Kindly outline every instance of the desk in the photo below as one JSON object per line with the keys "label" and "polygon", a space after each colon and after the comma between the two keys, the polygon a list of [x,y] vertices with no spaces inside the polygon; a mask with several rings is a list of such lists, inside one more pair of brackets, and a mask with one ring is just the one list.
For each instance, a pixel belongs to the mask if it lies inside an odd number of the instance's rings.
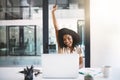
{"label": "desk", "polygon": [[[25,68],[23,67],[0,67],[0,80],[24,80],[24,75],[20,73],[17,72],[24,70],[23,69]],[[118,77],[114,79],[115,78],[108,79],[110,78],[104,78],[101,76],[97,76],[93,78],[95,79],[93,80],[119,80],[120,78],[118,78]],[[42,80],[40,79],[45,80],[53,80],[51,79],[42,79],[42,74],[39,74],[36,78],[35,75],[33,80]],[[84,80],[84,76],[80,74],[78,79],[71,79],[74,80]],[[35,69],[37,69],[41,70],[41,68],[36,68],[35,66]],[[63,79],[58,79],[60,80],[65,80]],[[57,79],[53,79],[56,80],[57,80]],[[69,79],[64,79],[67,80]],[[71,80],[70,78],[69,80]],[[119,74],[118,73],[118,75],[119,75]]]}

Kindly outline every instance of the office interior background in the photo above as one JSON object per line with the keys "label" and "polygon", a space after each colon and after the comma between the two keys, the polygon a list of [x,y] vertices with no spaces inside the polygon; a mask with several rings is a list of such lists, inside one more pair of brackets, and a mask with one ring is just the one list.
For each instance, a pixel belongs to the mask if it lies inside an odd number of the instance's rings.
{"label": "office interior background", "polygon": [[[105,65],[108,65],[113,67],[111,68],[116,68],[116,72],[118,77],[120,73],[120,64],[118,63],[120,59],[119,57],[120,55],[120,21],[120,13],[119,9],[120,5],[119,6],[120,1],[118,0],[83,0],[87,2],[88,1],[87,5],[89,8],[89,2],[90,4],[90,61],[91,67],[101,67]],[[27,25],[27,24],[31,24],[32,26],[35,22],[35,24],[39,25],[40,23],[42,24],[43,22],[38,20],[38,21],[34,19],[34,23],[33,22],[33,21],[30,22],[29,20],[23,21],[20,20],[16,22],[17,21],[11,21],[7,20],[6,22],[5,17],[6,16],[3,16],[5,12],[5,9],[3,9],[3,6],[0,5],[0,18],[1,18],[0,22],[0,42],[1,40],[2,39],[4,39],[3,35],[5,35],[5,29],[7,25],[11,25],[14,23],[19,25],[23,25],[23,23]],[[37,59],[36,61],[37,57],[36,55],[35,58],[29,56],[29,59],[27,58],[23,58],[21,55],[21,57],[7,56],[6,57],[2,56],[2,58],[0,55],[0,62],[4,62],[5,63],[0,63],[0,67],[2,65],[7,66],[14,63],[16,66],[20,65],[18,62],[21,61],[21,64],[25,64],[27,65],[30,64],[34,63],[35,64],[39,64],[38,60]],[[2,3],[2,5],[5,0],[0,0],[0,4]],[[89,10],[85,10],[87,15],[88,13],[89,15]],[[4,54],[4,48],[2,53]],[[26,60],[28,61],[25,63],[24,62]],[[86,49],[87,45],[86,47],[85,45],[85,51]],[[1,41],[6,41],[6,39],[4,40]],[[15,58],[10,58],[10,57],[14,57]],[[4,65],[4,64],[8,64],[9,65]],[[50,18],[49,22],[51,20]],[[89,19],[84,19],[87,20]],[[43,50],[42,47],[41,49]],[[23,56],[26,57],[28,56]],[[31,60],[29,61],[30,58]],[[44,1],[46,0],[42,0]],[[58,12],[57,14],[59,14]],[[43,15],[45,14],[41,14]],[[40,16],[42,17],[44,16]],[[86,35],[85,37],[87,37]],[[119,77],[118,79],[120,79]],[[86,18],[86,15],[85,16]],[[1,36],[2,35],[2,37]]]}
{"label": "office interior background", "polygon": [[56,12],[56,16],[58,23],[59,27],[62,28],[64,27],[72,29],[78,33],[80,35],[81,39],[80,45],[81,45],[83,51],[82,51],[85,58],[85,9],[84,0],[0,0],[0,66],[15,66],[34,65],[39,65],[41,64],[40,55],[44,53],[53,53],[53,54],[57,52],[57,46],[56,42],[55,33],[52,20],[51,13],[51,12],[53,5],[57,4],[58,8],[58,9]]}
{"label": "office interior background", "polygon": [[[116,68],[119,77],[119,70],[120,66],[119,62],[120,58],[119,59],[120,53],[120,33],[120,13],[119,9],[120,5],[119,6],[120,1],[118,0],[90,0],[90,57],[90,61],[91,67],[100,67],[106,65],[112,66],[112,68]],[[19,61],[21,61],[21,64],[33,64],[31,63],[38,64],[41,62],[38,62],[37,57],[33,58],[33,56],[28,58],[26,57],[28,56],[21,57],[18,58],[17,56],[9,60],[10,57],[14,57],[12,56],[7,56],[6,59],[3,55],[2,58],[0,55],[0,67],[1,65],[5,66],[9,66],[8,65],[13,64],[17,66],[20,65],[18,62]],[[0,20],[0,28],[4,28],[1,26],[11,25],[11,23],[18,23],[16,22],[11,22],[8,20],[7,24],[4,20]],[[2,16],[3,11],[2,7],[0,7],[0,17],[3,17],[4,13]],[[1,33],[1,29],[0,30],[0,35],[4,35],[6,34]],[[34,59],[34,61],[35,62],[30,62],[33,61],[33,60],[30,61],[29,59]],[[40,21],[37,23],[37,21],[34,23],[38,24],[42,21]],[[26,60],[30,63],[24,63],[24,62]],[[31,22],[27,21],[28,25],[29,24],[31,23],[33,25]],[[2,39],[5,38],[0,36],[0,39]],[[19,24],[22,23],[22,24],[24,23],[20,21]],[[12,63],[6,63],[10,61]],[[1,0],[0,1],[1,4],[2,2],[2,0]],[[9,64],[7,65],[3,65],[6,64]],[[4,32],[5,28],[4,30],[2,30]],[[27,58],[25,59],[24,57],[25,57]],[[3,40],[4,41],[7,39]],[[89,0],[87,0],[88,2]],[[3,63],[1,62],[5,62]],[[4,1],[6,0],[3,0]]]}

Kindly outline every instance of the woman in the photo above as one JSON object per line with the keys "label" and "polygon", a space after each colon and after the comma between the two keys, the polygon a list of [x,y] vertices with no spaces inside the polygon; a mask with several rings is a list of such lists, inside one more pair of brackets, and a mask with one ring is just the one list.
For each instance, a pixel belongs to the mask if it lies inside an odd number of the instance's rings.
{"label": "woman", "polygon": [[81,69],[83,66],[83,60],[82,53],[81,49],[79,45],[80,39],[79,35],[74,31],[66,28],[63,28],[59,30],[56,19],[55,14],[56,9],[57,11],[57,6],[55,6],[57,5],[53,6],[52,12],[53,24],[55,29],[57,42],[58,44],[58,52],[61,53],[65,53],[69,54],[74,53],[78,53],[79,55],[79,63]]}

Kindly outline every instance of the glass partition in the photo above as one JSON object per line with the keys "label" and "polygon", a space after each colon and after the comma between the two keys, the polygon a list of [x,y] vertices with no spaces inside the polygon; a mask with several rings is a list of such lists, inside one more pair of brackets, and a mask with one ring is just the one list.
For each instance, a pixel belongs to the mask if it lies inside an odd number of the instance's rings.
{"label": "glass partition", "polygon": [[40,57],[43,52],[43,42],[42,38],[43,32],[40,26],[38,25],[18,25],[14,26],[16,25],[8,26],[8,25],[6,26],[0,26],[0,38],[1,36],[0,41],[0,66],[17,66],[32,65],[32,64],[35,65],[40,65],[41,62]]}
{"label": "glass partition", "polygon": [[37,55],[36,50],[36,33],[35,35],[36,30],[36,26],[7,26],[7,36],[8,42],[7,43],[8,47],[7,45],[8,51],[7,55],[13,55],[16,56],[14,55],[21,56],[36,55]]}

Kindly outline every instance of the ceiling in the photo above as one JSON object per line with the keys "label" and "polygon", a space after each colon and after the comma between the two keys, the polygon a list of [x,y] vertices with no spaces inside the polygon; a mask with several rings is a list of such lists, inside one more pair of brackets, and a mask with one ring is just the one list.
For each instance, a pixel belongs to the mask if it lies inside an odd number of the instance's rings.
{"label": "ceiling", "polygon": [[[42,7],[43,1],[44,0],[7,0],[9,4],[10,4],[14,6],[20,6],[21,5],[21,1],[24,1],[25,3],[25,1],[30,5],[33,7]],[[49,0],[49,4],[53,4],[57,3],[58,5],[65,4],[75,4],[75,3],[81,6],[82,7],[84,3],[84,0]],[[4,1],[5,0],[3,0],[3,1]]]}

